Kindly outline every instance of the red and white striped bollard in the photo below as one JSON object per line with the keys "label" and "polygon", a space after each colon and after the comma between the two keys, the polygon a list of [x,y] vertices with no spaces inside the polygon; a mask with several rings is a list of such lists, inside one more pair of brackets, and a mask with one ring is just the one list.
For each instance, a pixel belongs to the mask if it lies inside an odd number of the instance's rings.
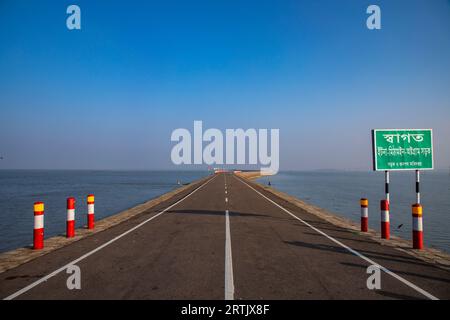
{"label": "red and white striped bollard", "polygon": [[384,239],[389,239],[390,237],[390,228],[389,209],[389,201],[387,200],[381,200],[380,206],[381,210],[381,237]]}
{"label": "red and white striped bollard", "polygon": [[42,202],[35,202],[34,205],[34,226],[33,245],[33,249],[43,249],[44,247],[44,203]]}
{"label": "red and white striped bollard", "polygon": [[368,199],[364,198],[361,198],[360,200],[361,212],[361,231],[364,232],[368,232]]}
{"label": "red and white striped bollard", "polygon": [[88,210],[87,219],[87,223],[88,229],[94,229],[95,220],[94,211],[95,198],[93,194],[91,194],[87,196],[87,202]]}
{"label": "red and white striped bollard", "polygon": [[413,248],[416,249],[423,249],[423,231],[422,210],[422,206],[419,204],[415,204],[412,206],[413,226]]}
{"label": "red and white striped bollard", "polygon": [[66,233],[66,238],[70,238],[75,236],[75,198],[71,197],[70,197],[68,198],[67,199],[67,214]]}

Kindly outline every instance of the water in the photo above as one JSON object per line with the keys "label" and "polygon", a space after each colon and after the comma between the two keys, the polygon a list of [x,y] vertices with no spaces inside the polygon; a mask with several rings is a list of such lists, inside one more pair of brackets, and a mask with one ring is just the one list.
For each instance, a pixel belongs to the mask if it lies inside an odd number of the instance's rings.
{"label": "water", "polygon": [[76,226],[81,227],[86,224],[86,216],[87,210],[86,195],[91,193],[95,195],[95,216],[97,220],[112,215],[170,191],[178,187],[177,183],[178,179],[183,183],[191,182],[207,175],[207,172],[185,171],[57,171],[18,170],[0,170],[0,252],[6,251],[20,247],[27,246],[32,243],[34,218],[33,217],[33,203],[42,200],[45,204],[45,238],[65,234],[66,214],[66,198],[72,196],[76,198]]}
{"label": "water", "polygon": [[[369,226],[376,230],[380,231],[380,216],[379,201],[384,198],[384,172],[281,172],[275,176],[262,178],[258,181],[267,185],[269,179],[274,188],[299,198],[307,202],[325,209],[331,212],[359,223],[360,219],[360,213],[359,198],[364,197],[369,199]],[[450,252],[450,176],[448,172],[427,171],[421,173],[421,203],[423,207],[424,241],[426,246],[438,248]],[[412,236],[412,222],[411,205],[416,202],[415,193],[415,172],[390,172],[390,212],[391,234],[410,240]]]}

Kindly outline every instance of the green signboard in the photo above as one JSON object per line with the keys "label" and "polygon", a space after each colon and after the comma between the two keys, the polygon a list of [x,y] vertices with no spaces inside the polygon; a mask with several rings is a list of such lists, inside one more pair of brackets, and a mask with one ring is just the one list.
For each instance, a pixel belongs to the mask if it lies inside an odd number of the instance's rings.
{"label": "green signboard", "polygon": [[433,146],[432,129],[372,129],[373,155],[373,165],[375,171],[398,170],[429,170],[433,169]]}

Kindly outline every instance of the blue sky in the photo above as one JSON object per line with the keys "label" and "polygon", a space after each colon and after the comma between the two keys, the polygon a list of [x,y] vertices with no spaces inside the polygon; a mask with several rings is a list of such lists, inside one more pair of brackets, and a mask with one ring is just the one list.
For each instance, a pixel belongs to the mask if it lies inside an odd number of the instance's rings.
{"label": "blue sky", "polygon": [[[370,128],[434,128],[436,168],[449,168],[450,161],[450,0],[391,1],[228,1],[38,1],[2,0],[0,4],[0,157],[0,168],[79,169],[171,169],[170,151],[173,145],[169,138],[172,130],[182,127],[192,130],[193,120],[203,120],[205,128],[280,128],[280,166],[282,170],[339,169],[371,170]],[[82,30],[70,31],[66,28],[66,7],[71,4],[80,5],[82,15]],[[382,30],[373,31],[366,29],[366,8],[371,4],[380,5],[382,15]]]}

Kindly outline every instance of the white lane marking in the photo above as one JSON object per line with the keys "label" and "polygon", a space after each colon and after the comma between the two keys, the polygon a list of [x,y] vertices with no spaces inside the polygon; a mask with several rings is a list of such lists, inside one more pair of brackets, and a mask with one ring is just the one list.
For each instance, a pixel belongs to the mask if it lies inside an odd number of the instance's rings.
{"label": "white lane marking", "polygon": [[[226,175],[224,175],[225,185],[225,194],[227,194],[227,188],[226,179]],[[228,202],[228,200],[226,197],[225,201]]]}
{"label": "white lane marking", "polygon": [[179,200],[162,211],[155,215],[132,228],[107,242],[102,245],[78,258],[72,261],[60,268],[34,282],[27,286],[3,299],[4,300],[11,300],[19,296],[53,277],[61,272],[65,270],[70,266],[75,264],[81,261],[104,248],[137,229],[144,225],[150,221],[161,215],[165,212],[183,201],[202,188],[217,177],[213,177],[213,178],[207,181]]}
{"label": "white lane marking", "polygon": [[267,200],[284,211],[290,215],[315,231],[320,234],[357,256],[364,260],[370,264],[378,267],[386,273],[395,278],[406,285],[432,300],[439,300],[439,299],[423,289],[417,286],[405,279],[386,268],[368,258],[362,254],[351,248],[320,230],[311,225],[295,215],[277,203],[270,199],[248,184],[239,178],[237,179],[246,185]]}
{"label": "white lane marking", "polygon": [[227,210],[225,211],[226,219],[226,230],[225,253],[225,300],[234,300],[234,286],[233,271],[232,258],[231,239],[230,228],[229,215],[229,211]]}
{"label": "white lane marking", "polygon": [[228,202],[228,197],[226,197],[225,200],[225,202]]}

